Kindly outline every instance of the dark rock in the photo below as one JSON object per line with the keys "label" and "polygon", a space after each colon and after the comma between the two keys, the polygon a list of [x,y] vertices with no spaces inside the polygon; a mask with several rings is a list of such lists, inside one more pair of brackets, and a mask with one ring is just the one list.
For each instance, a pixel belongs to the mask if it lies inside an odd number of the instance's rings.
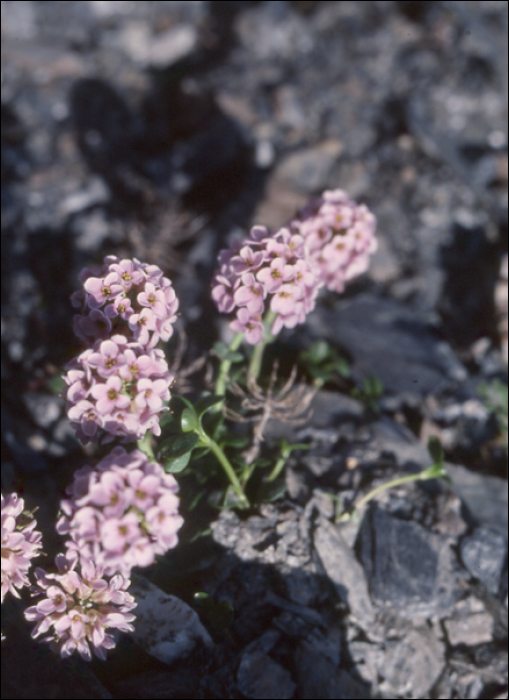
{"label": "dark rock", "polygon": [[402,617],[409,618],[429,617],[433,615],[445,615],[458,597],[458,568],[449,542],[414,523],[397,519],[375,506],[368,509],[363,521],[359,537],[361,557],[372,598],[380,605],[393,607]]}
{"label": "dark rock", "polygon": [[346,349],[351,357],[353,364],[352,368],[357,378],[376,376],[382,381],[385,390],[392,393],[424,396],[431,393],[437,393],[457,382],[466,378],[466,371],[447,344],[439,340],[416,314],[400,304],[366,295],[361,295],[351,300],[342,302],[333,310],[318,308],[308,321],[314,335]]}
{"label": "dark rock", "polygon": [[464,564],[474,577],[480,580],[492,594],[498,595],[500,591],[502,573],[507,563],[507,539],[501,533],[485,527],[479,527],[473,533],[462,540],[460,548],[461,556]]}
{"label": "dark rock", "polygon": [[289,672],[261,651],[246,651],[242,657],[237,676],[239,689],[247,698],[257,698],[269,700],[273,698],[292,698],[295,690],[295,685]]}

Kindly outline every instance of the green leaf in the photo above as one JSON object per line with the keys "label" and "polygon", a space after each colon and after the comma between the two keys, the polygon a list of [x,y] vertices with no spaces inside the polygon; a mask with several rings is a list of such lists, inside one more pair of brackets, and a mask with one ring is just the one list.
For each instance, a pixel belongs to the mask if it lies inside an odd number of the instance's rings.
{"label": "green leaf", "polygon": [[187,466],[190,460],[191,452],[188,452],[183,455],[179,457],[173,458],[166,458],[163,462],[164,468],[167,473],[179,473],[183,471]]}
{"label": "green leaf", "polygon": [[443,447],[439,438],[435,436],[431,436],[428,441],[428,445],[427,445],[429,453],[435,465],[442,465],[444,460],[444,454]]}
{"label": "green leaf", "polygon": [[181,421],[181,425],[182,431],[187,432],[191,432],[197,430],[199,425],[198,420],[198,416],[193,408],[186,407],[182,412]]}
{"label": "green leaf", "polygon": [[221,446],[225,447],[226,446],[241,449],[245,447],[249,444],[250,440],[248,436],[244,435],[236,434],[227,434],[220,442]]}
{"label": "green leaf", "polygon": [[219,632],[223,631],[233,623],[234,613],[232,605],[227,600],[221,600],[217,601],[212,597],[206,593],[202,592],[196,592],[193,597],[196,608],[205,620],[215,632]]}
{"label": "green leaf", "polygon": [[224,401],[224,396],[220,395],[209,395],[199,399],[195,404],[195,408],[196,414],[200,417],[204,415],[208,411],[219,403]]}
{"label": "green leaf", "polygon": [[336,371],[342,378],[346,379],[350,377],[351,373],[349,364],[347,360],[343,358],[339,357],[336,361],[334,367]]}
{"label": "green leaf", "polygon": [[313,364],[319,364],[325,361],[328,357],[331,351],[329,344],[323,340],[319,340],[314,342],[313,342],[309,350],[309,358]]}
{"label": "green leaf", "polygon": [[274,481],[270,482],[262,482],[257,489],[256,500],[260,502],[274,502],[286,494],[286,480],[283,474]]}
{"label": "green leaf", "polygon": [[53,376],[47,380],[46,385],[49,390],[53,393],[57,395],[61,395],[62,391],[66,388],[66,384],[62,376],[58,375]]}
{"label": "green leaf", "polygon": [[176,459],[192,451],[199,441],[199,437],[194,433],[187,433],[169,437],[160,445],[160,452],[163,457],[170,459]]}
{"label": "green leaf", "polygon": [[216,342],[213,347],[213,351],[216,356],[223,361],[228,361],[232,363],[240,362],[244,360],[242,353],[230,350],[228,346],[220,342]]}

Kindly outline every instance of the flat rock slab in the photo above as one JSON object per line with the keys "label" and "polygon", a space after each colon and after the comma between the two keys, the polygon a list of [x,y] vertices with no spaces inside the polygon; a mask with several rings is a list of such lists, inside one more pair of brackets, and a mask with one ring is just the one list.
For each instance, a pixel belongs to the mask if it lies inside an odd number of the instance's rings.
{"label": "flat rock slab", "polygon": [[320,519],[314,534],[314,547],[329,578],[333,583],[340,598],[349,606],[351,613],[368,634],[372,633],[374,622],[374,612],[369,595],[364,573],[351,548],[347,545],[338,528],[325,519]]}
{"label": "flat rock slab", "polygon": [[352,357],[352,371],[360,377],[376,376],[381,380],[386,391],[396,394],[405,394],[423,396],[441,391],[454,382],[462,381],[467,377],[465,369],[456,357],[448,344],[438,339],[423,319],[402,304],[365,294],[348,301],[342,300],[332,311],[319,306],[309,318],[308,325],[314,334],[346,349]]}

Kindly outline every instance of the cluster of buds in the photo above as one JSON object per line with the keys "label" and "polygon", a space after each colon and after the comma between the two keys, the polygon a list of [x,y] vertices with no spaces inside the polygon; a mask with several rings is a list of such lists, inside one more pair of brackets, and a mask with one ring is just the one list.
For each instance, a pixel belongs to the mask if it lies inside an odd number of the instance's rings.
{"label": "cluster of buds", "polygon": [[1,600],[2,604],[7,592],[11,592],[15,597],[20,597],[17,590],[29,585],[28,572],[31,566],[31,560],[39,555],[42,547],[41,540],[42,536],[40,532],[35,530],[36,522],[31,515],[24,515],[24,500],[14,493],[7,496],[1,495],[1,537],[2,541],[1,570]]}
{"label": "cluster of buds", "polygon": [[263,338],[263,318],[266,311],[271,310],[274,319],[270,331],[275,336],[284,327],[291,328],[305,321],[305,317],[314,308],[316,298],[321,287],[326,286],[332,291],[342,291],[347,281],[366,271],[370,256],[376,249],[375,218],[365,205],[357,205],[341,190],[325,191],[320,198],[312,202],[284,227],[272,234],[265,227],[255,226],[243,241],[220,253],[219,266],[213,281],[212,296],[220,312],[227,313],[236,312],[236,318],[229,324],[233,331],[244,333],[248,342],[256,346]]}
{"label": "cluster of buds", "polygon": [[58,573],[48,573],[38,567],[36,571],[36,585],[32,588],[34,595],[44,596],[34,605],[25,610],[26,619],[37,623],[32,632],[32,637],[36,638],[42,635],[41,641],[49,642],[53,650],[66,657],[77,651],[83,659],[90,661],[92,656],[91,649],[98,658],[106,659],[105,650],[115,647],[115,641],[113,635],[105,631],[110,628],[126,632],[134,631],[131,623],[136,617],[130,612],[136,605],[133,596],[126,591],[131,582],[118,573],[108,581],[103,578],[102,568],[89,561],[83,561],[78,574],[76,562],[71,562],[63,555],[57,555],[56,560]]}
{"label": "cluster of buds", "polygon": [[146,455],[138,449],[128,454],[122,447],[117,447],[94,467],[86,466],[76,472],[74,480],[68,491],[69,498],[61,502],[62,515],[57,524],[57,531],[63,535],[69,535],[71,540],[66,543],[68,560],[92,561],[100,566],[105,576],[119,572],[128,577],[133,566],[148,566],[153,563],[156,555],[164,553],[177,544],[177,532],[184,522],[178,511],[179,500],[177,496],[178,486],[174,476],[165,473],[160,464],[149,461]]}
{"label": "cluster of buds", "polygon": [[119,436],[125,440],[139,439],[150,429],[156,435],[160,434],[159,414],[167,409],[164,403],[170,399],[169,387],[173,379],[169,372],[163,351],[155,347],[160,340],[166,341],[172,336],[178,303],[171,281],[165,277],[159,267],[142,263],[137,260],[121,260],[114,256],[107,256],[100,271],[83,270],[80,276],[84,289],[72,294],[72,303],[82,311],[74,316],[74,331],[89,346],[79,356],[71,361],[64,379],[67,385],[66,395],[68,415],[79,439],[84,443],[97,440],[101,429],[106,433],[105,442]]}

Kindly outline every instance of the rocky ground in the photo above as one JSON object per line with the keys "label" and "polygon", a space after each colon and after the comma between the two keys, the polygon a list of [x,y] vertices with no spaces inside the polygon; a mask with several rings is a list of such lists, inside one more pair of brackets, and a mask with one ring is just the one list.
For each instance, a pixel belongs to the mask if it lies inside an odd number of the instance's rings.
{"label": "rocky ground", "polygon": [[[306,326],[283,336],[273,350],[289,364],[314,340],[323,337],[350,362],[349,381],[325,386],[314,398],[312,418],[300,428],[271,423],[267,446],[283,435],[310,446],[290,459],[284,496],[247,513],[221,511],[193,543],[184,531],[180,548],[133,582],[145,621],[131,637],[124,636],[108,662],[63,661],[31,640],[18,603],[9,596],[3,606],[2,698],[507,698],[507,462],[500,430],[478,389],[497,379],[507,384],[507,3],[498,1],[468,2],[40,2],[2,1],[2,491],[18,490],[34,508],[50,552],[60,546],[53,527],[59,499],[74,470],[85,461],[54,387],[62,366],[76,351],[69,298],[80,269],[112,252],[160,264],[175,282],[188,339],[187,364],[226,332],[208,296],[216,255],[230,237],[255,222],[278,226],[312,195],[328,187],[342,187],[376,213],[380,246],[368,275],[339,298],[325,294]],[[335,525],[336,494],[351,500],[391,477],[428,467],[427,438],[436,434],[444,444],[450,481],[408,485],[387,492],[347,524]],[[226,627],[192,600],[196,590],[232,604],[234,620]],[[381,379],[384,394],[369,409],[349,391],[371,375]],[[158,604],[171,606],[175,614],[154,614]]]}

